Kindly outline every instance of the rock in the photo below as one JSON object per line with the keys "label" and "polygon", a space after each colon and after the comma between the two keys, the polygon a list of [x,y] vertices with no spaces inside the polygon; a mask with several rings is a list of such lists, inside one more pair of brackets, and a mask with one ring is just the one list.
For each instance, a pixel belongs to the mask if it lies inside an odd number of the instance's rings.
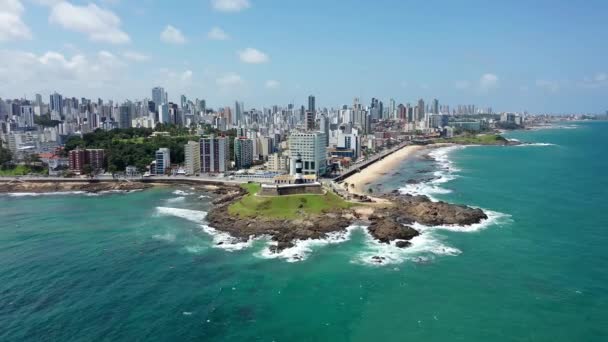
{"label": "rock", "polygon": [[414,237],[420,235],[418,231],[408,226],[405,226],[397,222],[392,218],[381,218],[373,220],[371,224],[368,228],[368,230],[373,237],[379,241],[383,243],[388,243],[394,240],[409,240]]}
{"label": "rock", "polygon": [[395,246],[399,248],[406,248],[411,246],[411,242],[407,241],[404,241],[400,240],[395,243]]}

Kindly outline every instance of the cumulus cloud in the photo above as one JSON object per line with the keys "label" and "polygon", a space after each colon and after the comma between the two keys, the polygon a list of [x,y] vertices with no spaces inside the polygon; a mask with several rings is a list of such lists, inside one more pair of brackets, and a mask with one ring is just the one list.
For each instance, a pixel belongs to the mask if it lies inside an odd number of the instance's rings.
{"label": "cumulus cloud", "polygon": [[235,73],[231,72],[232,73],[228,73],[221,76],[216,79],[216,84],[221,88],[229,88],[243,85],[244,81],[241,77],[241,76]]}
{"label": "cumulus cloud", "polygon": [[179,29],[176,28],[171,25],[167,25],[165,29],[161,32],[160,38],[163,42],[171,44],[184,44],[186,41],[186,39]]}
{"label": "cumulus cloud", "polygon": [[92,3],[80,6],[72,4],[66,1],[62,1],[52,6],[51,12],[49,18],[49,22],[59,25],[65,29],[86,34],[90,40],[118,44],[129,43],[130,37],[121,28],[121,21],[119,17],[111,11],[103,9]]}
{"label": "cumulus cloud", "polygon": [[53,89],[82,89],[83,87],[96,88],[106,85],[114,85],[124,72],[125,63],[117,56],[107,51],[102,51],[92,55],[76,54],[70,57],[55,51],[49,51],[40,55],[24,51],[10,50],[0,50],[0,63],[4,68],[0,69],[0,79],[4,80],[0,85],[1,90],[4,86],[6,91],[16,92],[23,91],[31,91],[31,88],[24,89],[20,87],[28,87],[34,84],[40,89],[46,87]]}
{"label": "cumulus cloud", "polygon": [[238,51],[238,54],[241,61],[245,63],[255,64],[259,64],[268,62],[270,60],[269,59],[268,55],[256,49],[252,48],[247,48],[244,50]]}
{"label": "cumulus cloud", "polygon": [[536,80],[536,86],[542,89],[547,90],[552,92],[556,92],[558,91],[560,87],[559,82],[555,81],[554,81],[539,79],[540,80]]}
{"label": "cumulus cloud", "polygon": [[491,73],[487,73],[483,75],[482,76],[479,81],[479,86],[482,91],[487,91],[494,88],[498,86],[499,79],[498,79],[497,75]]}
{"label": "cumulus cloud", "polygon": [[214,9],[219,11],[226,12],[238,12],[247,8],[251,7],[249,0],[212,0],[211,2]]}
{"label": "cumulus cloud", "polygon": [[265,87],[271,89],[275,89],[280,87],[280,82],[276,80],[269,80],[265,82]]}
{"label": "cumulus cloud", "polygon": [[22,3],[18,0],[0,0],[0,41],[18,40],[31,39],[32,35],[28,26],[23,22],[22,17],[24,10]]}
{"label": "cumulus cloud", "polygon": [[216,26],[211,29],[207,34],[207,38],[211,40],[221,40],[219,41],[227,40],[230,38],[228,34],[220,28]]}
{"label": "cumulus cloud", "polygon": [[150,58],[149,56],[135,51],[125,51],[122,55],[125,59],[130,60],[136,62],[144,62],[149,60]]}

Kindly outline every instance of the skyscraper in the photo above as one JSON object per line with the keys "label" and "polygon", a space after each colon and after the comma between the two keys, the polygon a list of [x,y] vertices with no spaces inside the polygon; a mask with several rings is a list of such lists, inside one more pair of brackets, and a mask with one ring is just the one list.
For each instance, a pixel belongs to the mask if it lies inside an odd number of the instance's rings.
{"label": "skyscraper", "polygon": [[434,99],[433,101],[433,105],[432,110],[433,114],[439,114],[439,103],[438,99]]}
{"label": "skyscraper", "polygon": [[205,173],[222,173],[228,171],[230,163],[230,143],[227,137],[218,137],[211,135],[210,136],[202,137],[199,142],[200,146],[200,172]]}
{"label": "skyscraper", "polygon": [[320,116],[319,125],[319,130],[324,133],[325,133],[325,147],[329,146],[329,133],[330,129],[329,124],[329,120],[327,116],[323,114],[323,115]]}
{"label": "skyscraper", "polygon": [[306,130],[310,131],[314,131],[315,129],[315,113],[312,111],[307,111],[306,113],[306,117],[305,121],[306,125]]}
{"label": "skyscraper", "polygon": [[201,162],[200,143],[195,141],[189,141],[184,147],[185,167],[187,175],[195,175],[201,172]]}
{"label": "skyscraper", "polygon": [[314,113],[316,112],[315,101],[315,96],[311,95],[308,98],[308,111]]}
{"label": "skyscraper", "polygon": [[419,99],[418,102],[418,112],[417,121],[421,121],[424,120],[425,116],[425,104],[423,99]]}
{"label": "skyscraper", "polygon": [[60,116],[63,114],[63,100],[62,95],[61,95],[56,92],[54,92],[50,97],[49,108],[52,113],[54,112]]}
{"label": "skyscraper", "polygon": [[132,118],[131,105],[128,103],[124,103],[124,104],[120,106],[118,116],[118,128],[124,129],[126,128],[130,128],[132,125]]}
{"label": "skyscraper", "polygon": [[152,90],[152,101],[156,103],[157,108],[161,105],[166,104],[168,101],[167,96],[168,98],[166,91],[161,87],[154,87]]}

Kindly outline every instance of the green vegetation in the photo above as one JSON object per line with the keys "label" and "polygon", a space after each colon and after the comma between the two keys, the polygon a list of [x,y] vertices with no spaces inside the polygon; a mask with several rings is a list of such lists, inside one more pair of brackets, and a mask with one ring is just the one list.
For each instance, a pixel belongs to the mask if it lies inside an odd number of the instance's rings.
{"label": "green vegetation", "polygon": [[0,145],[0,167],[3,167],[9,164],[12,160],[12,154],[10,150],[2,147]]}
{"label": "green vegetation", "polygon": [[261,186],[256,183],[242,185],[249,193],[239,201],[231,205],[227,210],[231,215],[243,217],[260,217],[272,219],[294,219],[302,217],[302,213],[307,214],[320,214],[324,212],[351,207],[353,204],[345,201],[330,191],[323,195],[308,194],[272,197],[259,197],[255,195],[260,191]]}
{"label": "green vegetation", "polygon": [[[172,163],[180,164],[184,162],[184,145],[191,140],[198,141],[199,137],[193,129],[168,125],[158,124],[155,129],[138,128],[116,129],[109,131],[97,130],[92,133],[85,134],[81,137],[72,135],[65,143],[65,153],[78,148],[100,148],[106,150],[107,170],[111,172],[124,171],[126,166],[133,165],[143,172],[154,159],[154,152],[162,147],[169,148],[171,153],[170,157]],[[220,134],[212,126],[207,125],[203,127],[205,134]],[[168,132],[170,136],[158,136],[152,137],[153,131]],[[236,134],[236,130],[231,130],[225,134],[232,137]]]}
{"label": "green vegetation", "polygon": [[0,168],[0,176],[5,176],[9,177],[20,176],[31,174],[46,174],[45,169],[38,167],[29,166],[23,165],[18,165],[8,168]]}
{"label": "green vegetation", "polygon": [[459,136],[448,139],[440,139],[435,142],[442,142],[462,144],[492,145],[498,145],[503,144],[508,141],[500,135],[496,134],[476,134],[478,135],[470,134]]}
{"label": "green vegetation", "polygon": [[34,123],[37,125],[45,127],[55,127],[61,123],[61,121],[51,119],[50,114],[45,114],[39,116],[35,115],[34,118]]}

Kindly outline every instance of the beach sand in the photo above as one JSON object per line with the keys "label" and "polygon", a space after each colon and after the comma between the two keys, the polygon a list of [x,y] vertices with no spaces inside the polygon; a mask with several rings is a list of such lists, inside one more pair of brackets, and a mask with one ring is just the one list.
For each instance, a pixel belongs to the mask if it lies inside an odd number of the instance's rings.
{"label": "beach sand", "polygon": [[[369,195],[368,190],[371,184],[381,177],[389,173],[394,172],[401,162],[408,158],[413,156],[417,152],[425,148],[425,146],[413,145],[403,147],[403,148],[378,161],[357,173],[344,180],[344,182],[349,184],[349,192],[361,195]],[[354,187],[351,186],[352,183]]]}

